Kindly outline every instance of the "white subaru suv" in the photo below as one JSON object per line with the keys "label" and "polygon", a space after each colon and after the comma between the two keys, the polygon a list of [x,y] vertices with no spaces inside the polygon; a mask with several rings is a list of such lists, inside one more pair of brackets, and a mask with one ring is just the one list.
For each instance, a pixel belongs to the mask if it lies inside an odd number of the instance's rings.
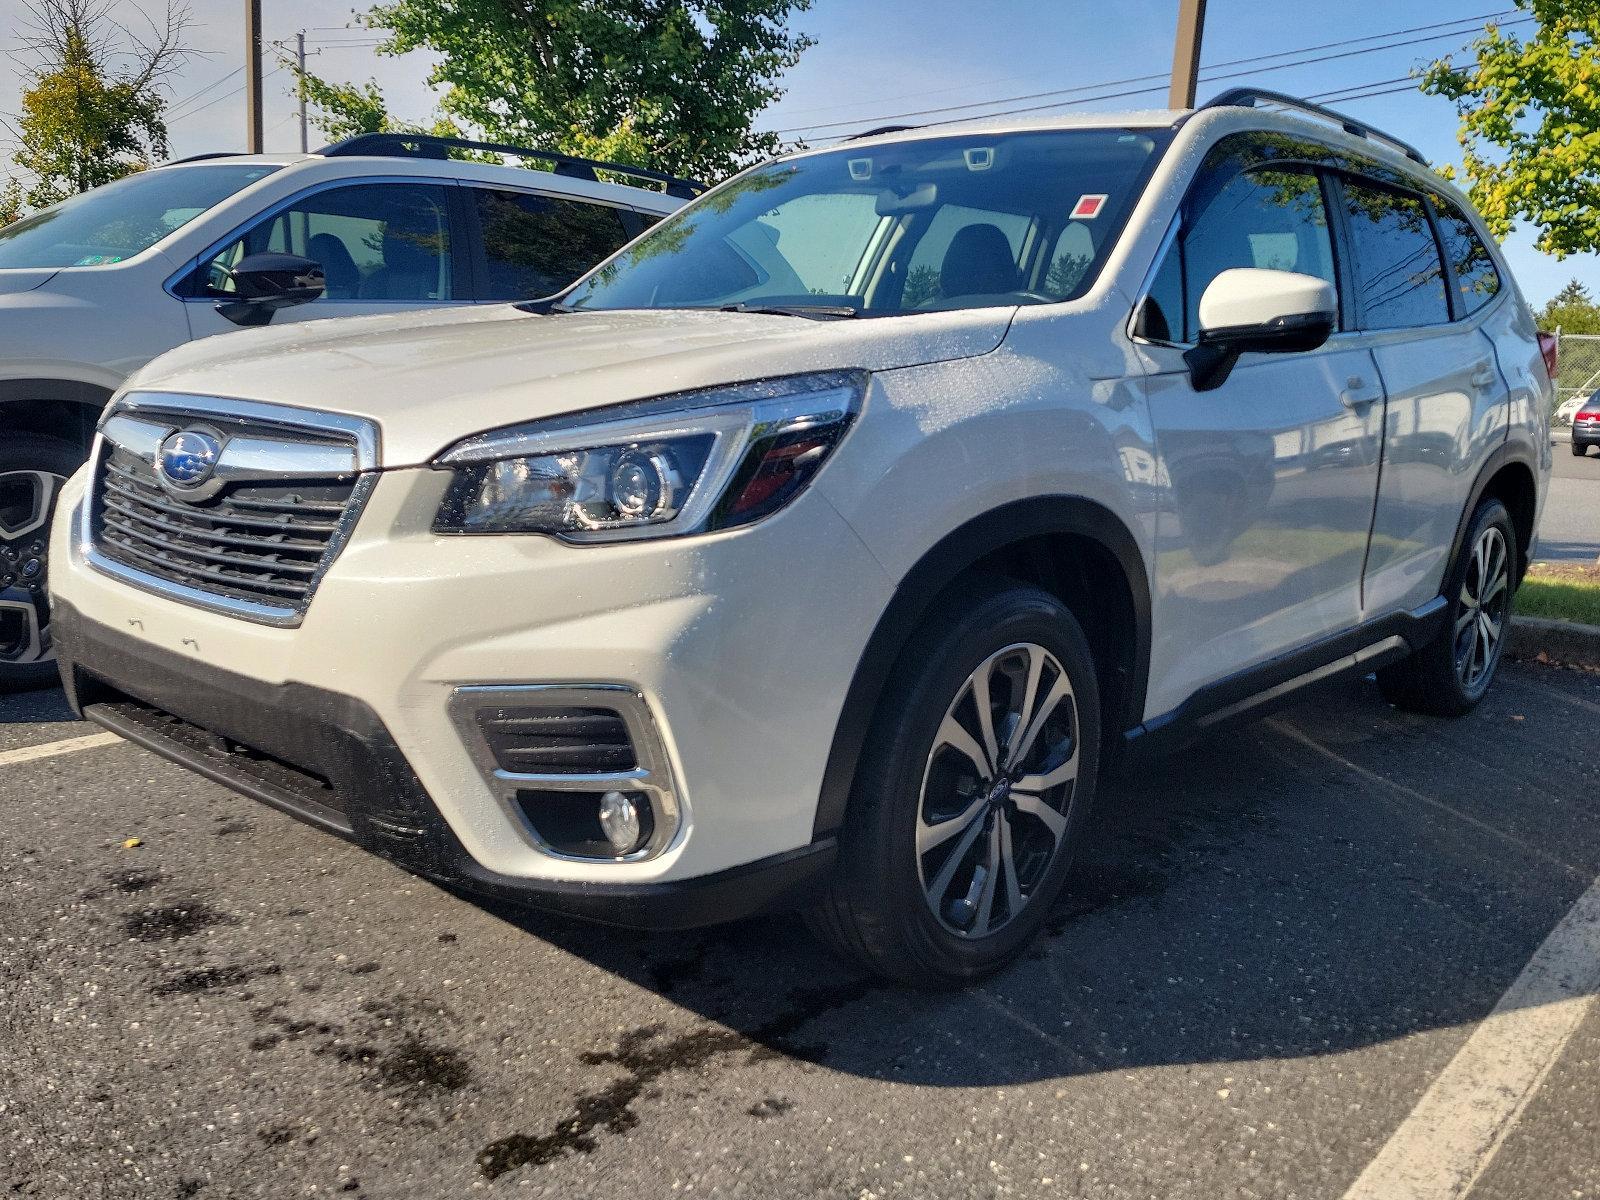
{"label": "white subaru suv", "polygon": [[[534,298],[569,284],[694,194],[700,185],[647,171],[519,148],[416,135],[361,135],[305,156],[203,156],[136,174],[0,229],[0,690],[54,679],[49,621],[45,532],[57,487],[86,459],[100,412],[130,373],[176,345],[243,326]],[[545,161],[548,172],[446,158],[452,149]],[[598,174],[639,180],[640,187],[602,180]]]}
{"label": "white subaru suv", "polygon": [[266,331],[175,351],[130,380],[101,423],[91,464],[68,485],[54,531],[56,623],[67,692],[83,715],[205,775],[442,882],[611,922],[669,929],[801,905],[830,941],[887,978],[953,984],[1001,967],[1034,936],[1061,890],[1108,755],[1176,743],[1338,672],[1374,672],[1390,702],[1443,716],[1468,713],[1494,679],[1550,470],[1550,384],[1529,310],[1468,204],[1409,153],[1357,123],[1251,92],[1190,112],[1063,118],[892,132],[756,166],[686,206],[553,301]]}

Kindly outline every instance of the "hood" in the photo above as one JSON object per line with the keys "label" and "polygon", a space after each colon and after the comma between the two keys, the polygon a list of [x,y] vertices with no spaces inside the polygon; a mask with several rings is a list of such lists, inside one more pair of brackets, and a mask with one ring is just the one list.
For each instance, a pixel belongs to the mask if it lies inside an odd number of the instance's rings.
{"label": "hood", "polygon": [[162,356],[130,381],[129,388],[249,399],[367,417],[380,425],[384,467],[421,465],[461,438],[499,427],[683,390],[817,370],[855,368],[880,370],[984,354],[1000,345],[1015,309],[1009,307],[867,319],[822,321],[791,317],[694,310],[638,310],[537,315],[500,305],[293,324],[202,340]]}
{"label": "hood", "polygon": [[0,296],[25,293],[38,289],[60,272],[57,268],[30,269],[11,268],[13,269],[0,269]]}

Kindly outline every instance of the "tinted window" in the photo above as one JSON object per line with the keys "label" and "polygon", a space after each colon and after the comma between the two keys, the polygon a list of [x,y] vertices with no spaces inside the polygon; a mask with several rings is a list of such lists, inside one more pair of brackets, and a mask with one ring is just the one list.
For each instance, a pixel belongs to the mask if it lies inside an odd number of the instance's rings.
{"label": "tinted window", "polygon": [[1480,309],[1499,293],[1501,282],[1492,254],[1479,236],[1470,219],[1451,201],[1435,194],[1434,199],[1440,237],[1448,260],[1453,268],[1458,289],[1457,317],[1465,317]]}
{"label": "tinted window", "polygon": [[257,164],[186,166],[145,171],[80,195],[0,229],[0,268],[62,268],[106,265],[134,256],[237,192],[272,173],[277,167]]}
{"label": "tinted window", "polygon": [[1258,169],[1235,176],[1191,219],[1158,273],[1143,318],[1143,333],[1158,340],[1193,341],[1198,333],[1198,308],[1206,287],[1227,269],[1252,268],[1293,271],[1336,283],[1331,239],[1320,181],[1314,173],[1287,170]]}
{"label": "tinted window", "polygon": [[1367,328],[1406,328],[1446,322],[1450,319],[1443,270],[1427,209],[1420,198],[1347,181],[1345,187],[1358,296]]}
{"label": "tinted window", "polygon": [[233,289],[229,270],[246,255],[268,251],[295,254],[320,262],[326,275],[325,299],[420,302],[453,299],[447,192],[443,186],[418,184],[358,184],[319,192],[256,225],[202,267],[204,288],[212,294],[229,294]]}
{"label": "tinted window", "polygon": [[609,206],[518,192],[473,188],[472,193],[482,229],[487,270],[481,299],[516,300],[547,296],[577,279],[630,240],[621,212]]}

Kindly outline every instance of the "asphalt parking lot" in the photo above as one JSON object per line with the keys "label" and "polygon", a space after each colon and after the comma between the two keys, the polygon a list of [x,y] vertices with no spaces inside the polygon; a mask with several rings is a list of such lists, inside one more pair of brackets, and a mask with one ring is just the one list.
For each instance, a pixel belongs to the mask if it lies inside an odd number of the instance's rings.
{"label": "asphalt parking lot", "polygon": [[1570,437],[1558,432],[1554,447],[1554,467],[1541,523],[1538,551],[1540,558],[1553,561],[1594,561],[1600,557],[1600,451],[1591,450],[1583,459],[1575,457],[1570,451]]}
{"label": "asphalt parking lot", "polygon": [[[1371,1163],[1449,1150],[1408,1114],[1455,1101],[1448,1082],[1498,1028],[1482,1022],[1600,872],[1600,675],[1512,664],[1474,717],[1449,724],[1388,710],[1369,683],[1340,684],[1110,789],[1074,889],[1039,948],[1011,972],[963,995],[925,995],[876,986],[832,961],[792,918],[771,918],[698,935],[644,936],[477,906],[120,742],[43,759],[14,754],[96,732],[68,721],[57,692],[0,700],[0,1178],[0,1194],[34,1197],[459,1196],[473,1189],[555,1196],[945,1197],[949,1196],[1316,1197],[1412,1195],[1373,1181]],[[1508,1018],[1571,1024],[1488,1133],[1498,1150],[1471,1188],[1475,1199],[1600,1197],[1600,1013],[1588,981],[1564,1005],[1512,999]],[[1506,1025],[1515,1060],[1537,1038]],[[1562,987],[1593,975],[1566,962]]]}

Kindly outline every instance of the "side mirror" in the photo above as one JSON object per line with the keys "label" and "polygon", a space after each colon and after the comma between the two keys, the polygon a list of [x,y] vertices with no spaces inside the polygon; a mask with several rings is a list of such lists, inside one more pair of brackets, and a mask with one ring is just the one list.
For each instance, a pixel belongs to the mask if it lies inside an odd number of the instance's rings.
{"label": "side mirror", "polygon": [[1225,382],[1242,353],[1290,353],[1314,350],[1324,344],[1337,327],[1337,297],[1333,285],[1314,276],[1285,271],[1258,269],[1230,269],[1219,274],[1204,291],[1199,308],[1199,332],[1196,347],[1185,354],[1196,390],[1212,390]]}
{"label": "side mirror", "polygon": [[229,272],[236,298],[217,303],[217,312],[240,326],[256,326],[268,324],[277,310],[311,302],[321,298],[325,290],[325,274],[321,264],[299,256],[277,253],[260,253],[246,256]]}

